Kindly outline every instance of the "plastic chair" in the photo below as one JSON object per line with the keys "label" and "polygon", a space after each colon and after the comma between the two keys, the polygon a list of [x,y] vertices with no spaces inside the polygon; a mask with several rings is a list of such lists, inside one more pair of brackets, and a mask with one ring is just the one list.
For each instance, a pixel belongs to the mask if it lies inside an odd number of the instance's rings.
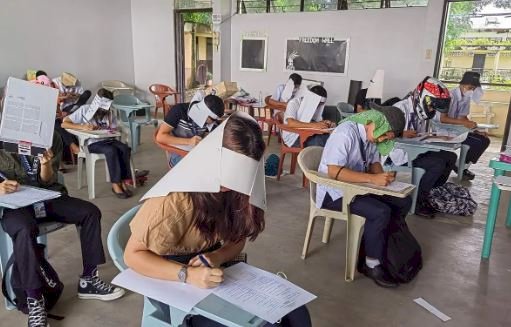
{"label": "plastic chair", "polygon": [[[144,303],[141,326],[144,327],[175,327],[180,326],[184,319],[189,314],[198,314],[213,320],[227,326],[236,327],[256,327],[265,323],[262,320],[213,295],[211,295],[202,301],[188,313],[182,311],[166,305],[162,305],[160,302],[144,297]],[[140,207],[140,205],[131,209],[120,217],[111,228],[107,238],[107,245],[109,253],[116,267],[121,271],[128,269],[124,261],[124,250],[131,234],[129,224],[136,214]],[[171,316],[172,322],[169,321]]]}
{"label": "plastic chair", "polygon": [[343,190],[344,194],[342,211],[335,211],[317,208],[316,205],[316,192],[317,184],[322,184],[321,179],[317,172],[323,151],[322,147],[313,146],[305,149],[298,155],[298,162],[300,167],[309,181],[310,187],[310,205],[309,220],[301,258],[305,259],[307,254],[316,217],[325,217],[325,223],[323,231],[322,242],[326,244],[329,240],[333,224],[333,219],[339,220],[343,220],[347,222],[346,244],[346,257],[345,280],[353,282],[357,263],[360,244],[365,220],[362,216],[352,215],[349,211],[349,206],[345,202],[349,203],[352,201],[346,198],[350,184],[332,180],[330,180],[330,187],[334,187]]}
{"label": "plastic chair", "polygon": [[[140,143],[141,135],[141,126],[151,125],[157,126],[157,120],[150,118],[150,109],[152,105],[143,102],[134,96],[126,94],[115,96],[112,106],[117,110],[119,119],[121,126],[129,130],[130,132],[130,145],[132,149],[132,152],[136,152],[137,148]],[[142,118],[136,118],[135,112],[139,110],[145,110],[145,116]]]}
{"label": "plastic chair", "polygon": [[353,105],[343,102],[339,102],[336,107],[341,117],[341,120],[346,118],[356,113]]}
{"label": "plastic chair", "polygon": [[[105,164],[106,178],[106,182],[110,182],[110,177],[105,155],[103,154],[93,153],[89,152],[88,146],[86,144],[89,138],[81,135],[73,134],[78,137],[80,150],[79,154],[77,156],[78,160],[77,165],[77,190],[81,189],[83,185],[83,167],[85,162],[86,179],[87,178],[88,195],[89,199],[95,199],[95,179],[96,173],[95,169],[97,161],[104,160]],[[133,161],[131,158],[130,163],[131,172],[133,183],[133,187],[136,188],[136,178]]]}
{"label": "plastic chair", "polygon": [[116,95],[122,92],[127,92],[130,94],[134,94],[135,90],[136,89],[132,86],[131,86],[124,82],[117,80],[105,80],[107,81],[102,81],[100,84],[101,88],[103,88],[111,92],[115,95]]}
{"label": "plastic chair", "polygon": [[[164,118],[170,110],[174,105],[178,103],[178,99],[179,93],[175,90],[169,86],[161,84],[153,84],[149,87],[149,91],[155,96],[155,103],[156,103],[154,111],[154,118],[157,119],[158,108],[162,108]],[[175,104],[171,105],[166,102],[166,98],[172,95],[174,96],[174,103]]]}

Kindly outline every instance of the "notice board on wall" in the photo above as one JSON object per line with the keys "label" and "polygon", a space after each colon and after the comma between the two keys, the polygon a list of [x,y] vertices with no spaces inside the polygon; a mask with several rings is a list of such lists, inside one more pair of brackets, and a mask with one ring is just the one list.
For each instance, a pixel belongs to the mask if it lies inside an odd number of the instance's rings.
{"label": "notice board on wall", "polygon": [[286,39],[286,54],[285,63],[286,71],[309,72],[323,73],[341,75],[346,75],[348,63],[349,39],[337,39],[333,37],[300,37],[296,38],[290,38]]}

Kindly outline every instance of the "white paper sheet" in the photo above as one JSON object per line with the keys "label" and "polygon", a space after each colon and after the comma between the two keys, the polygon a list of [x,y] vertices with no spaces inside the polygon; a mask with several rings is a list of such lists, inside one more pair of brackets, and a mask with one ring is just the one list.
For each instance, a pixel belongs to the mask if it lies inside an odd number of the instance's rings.
{"label": "white paper sheet", "polygon": [[293,310],[315,299],[317,297],[286,280],[276,275],[243,263],[240,263],[224,270],[224,283],[214,290],[214,294],[259,317],[271,323],[275,322]]}
{"label": "white paper sheet", "polygon": [[361,183],[367,186],[379,189],[386,190],[394,192],[401,193],[406,190],[410,188],[414,188],[414,184],[405,183],[397,181],[395,181],[390,184],[386,186],[377,186],[373,184],[367,183]]}
{"label": "white paper sheet", "polygon": [[131,269],[127,269],[122,272],[113,279],[112,283],[119,286],[177,308],[185,312],[188,312],[201,301],[214,291],[210,289],[201,289],[191,285],[178,282],[160,280],[147,277],[137,273]]}
{"label": "white paper sheet", "polygon": [[422,298],[418,298],[413,301],[437,317],[444,322],[451,320],[451,318],[440,311],[425,300]]}
{"label": "white paper sheet", "polygon": [[57,107],[58,91],[59,90],[45,86],[10,77],[7,82],[6,91],[0,127],[0,140],[11,143],[28,142],[33,146],[44,148],[50,148],[52,144],[54,129],[55,116]]}
{"label": "white paper sheet", "polygon": [[285,86],[282,92],[280,101],[281,100],[283,102],[287,102],[292,98],[293,92],[295,87],[294,82],[292,79],[289,79],[285,85]]}
{"label": "white paper sheet", "polygon": [[37,188],[26,186],[20,186],[19,190],[13,193],[8,194],[0,195],[0,206],[9,208],[14,209],[25,207],[31,205],[35,203],[44,201],[60,197],[61,194],[58,192]]}
{"label": "white paper sheet", "polygon": [[421,141],[427,143],[462,143],[467,138],[468,134],[468,132],[457,135],[456,136],[450,135],[446,135],[426,136],[421,138]]}

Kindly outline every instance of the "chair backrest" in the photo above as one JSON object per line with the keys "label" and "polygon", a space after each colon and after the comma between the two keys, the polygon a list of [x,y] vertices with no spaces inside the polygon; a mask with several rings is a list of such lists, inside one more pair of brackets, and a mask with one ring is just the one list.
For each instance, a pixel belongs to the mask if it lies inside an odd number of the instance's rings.
{"label": "chair backrest", "polygon": [[298,158],[298,163],[300,168],[305,175],[308,179],[310,184],[310,195],[311,199],[315,204],[316,193],[316,189],[317,185],[310,176],[309,172],[317,172],[319,167],[324,147],[315,146],[311,146],[304,149],[299,153]]}
{"label": "chair backrest", "polygon": [[121,271],[127,269],[127,266],[124,262],[124,251],[127,243],[131,234],[129,224],[134,217],[138,211],[141,205],[138,205],[128,211],[119,218],[111,228],[107,238],[108,251],[116,267]]}
{"label": "chair backrest", "polygon": [[157,95],[164,93],[176,93],[176,91],[172,88],[169,86],[162,84],[153,84],[151,85],[150,85],[149,89],[152,94]]}
{"label": "chair backrest", "polygon": [[348,103],[343,102],[339,102],[337,105],[337,109],[342,113],[354,113],[354,106]]}
{"label": "chair backrest", "polygon": [[131,86],[126,83],[123,82],[118,80],[107,80],[101,82],[101,87],[106,88],[130,88]]}
{"label": "chair backrest", "polygon": [[132,95],[128,94],[119,94],[114,97],[113,103],[114,105],[131,106],[135,106],[139,104],[140,104],[140,100],[136,97]]}

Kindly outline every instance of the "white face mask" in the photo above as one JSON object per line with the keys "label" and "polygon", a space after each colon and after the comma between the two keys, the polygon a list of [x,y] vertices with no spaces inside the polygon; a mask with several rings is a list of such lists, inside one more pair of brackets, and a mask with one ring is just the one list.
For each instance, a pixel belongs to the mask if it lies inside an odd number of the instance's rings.
{"label": "white face mask", "polygon": [[471,98],[472,98],[474,92],[473,90],[469,90],[465,92],[464,95],[465,96]]}

